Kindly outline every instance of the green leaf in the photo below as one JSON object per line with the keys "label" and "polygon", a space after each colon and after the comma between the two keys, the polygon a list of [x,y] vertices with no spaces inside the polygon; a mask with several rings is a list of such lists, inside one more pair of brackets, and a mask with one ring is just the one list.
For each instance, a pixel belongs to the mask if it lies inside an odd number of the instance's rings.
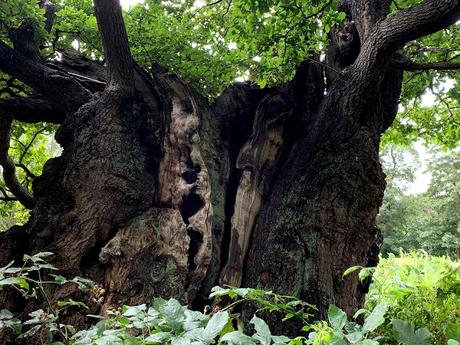
{"label": "green leaf", "polygon": [[123,309],[123,316],[128,317],[138,316],[142,316],[143,317],[145,312],[147,308],[145,304],[140,304],[142,305],[132,306],[124,306]]}
{"label": "green leaf", "polygon": [[338,331],[342,330],[345,325],[347,320],[347,316],[346,313],[339,308],[334,305],[330,304],[328,310],[328,319],[330,324],[333,329]]}
{"label": "green leaf", "polygon": [[349,268],[343,273],[342,277],[344,277],[356,271],[361,269],[363,267],[361,266],[353,266]]}
{"label": "green leaf", "polygon": [[124,345],[124,341],[119,337],[117,335],[111,334],[107,334],[109,335],[105,335],[100,338],[98,338],[95,342],[96,345]]}
{"label": "green leaf", "polygon": [[358,344],[363,345],[379,345],[379,342],[371,339],[366,339],[362,341]]}
{"label": "green leaf", "polygon": [[458,324],[448,324],[446,328],[446,338],[449,339],[456,340],[454,341],[460,342],[460,325]]}
{"label": "green leaf", "polygon": [[21,334],[18,338],[25,338],[33,336],[35,334],[41,329],[42,325],[37,325],[33,327],[26,332]]}
{"label": "green leaf", "polygon": [[431,345],[433,342],[433,337],[431,333],[425,328],[421,328],[414,332],[414,326],[410,323],[406,321],[396,319],[392,319],[391,323],[395,332],[396,339],[401,342],[405,345]]}
{"label": "green leaf", "polygon": [[68,280],[64,277],[60,275],[50,275],[53,276],[55,283],[59,285],[62,285],[68,282]]}
{"label": "green leaf", "polygon": [[182,337],[172,338],[171,341],[171,345],[189,345],[191,344],[191,340],[185,337],[180,336]]}
{"label": "green leaf", "polygon": [[288,337],[284,336],[272,336],[272,338],[274,345],[282,345],[287,344],[292,340]]}
{"label": "green leaf", "polygon": [[152,334],[144,340],[151,342],[156,342],[162,344],[171,339],[174,336],[169,332],[160,332]]}
{"label": "green leaf", "polygon": [[225,312],[219,312],[213,315],[212,317],[209,321],[204,330],[204,336],[206,340],[212,340],[223,330],[229,319],[229,315],[227,311],[223,311]]}
{"label": "green leaf", "polygon": [[19,279],[18,277],[11,277],[9,278],[1,279],[0,282],[0,287],[3,286],[19,285],[20,280]]}
{"label": "green leaf", "polygon": [[460,345],[460,343],[458,341],[453,339],[449,339],[447,343],[447,345]]}
{"label": "green leaf", "polygon": [[58,306],[62,308],[62,307],[66,307],[75,306],[81,308],[88,309],[89,311],[89,307],[84,303],[80,301],[75,301],[71,299],[64,301],[58,301]]}
{"label": "green leaf", "polygon": [[365,280],[367,278],[372,276],[373,275],[375,271],[375,267],[365,267],[363,268],[362,268],[358,275],[359,279],[361,282]]}
{"label": "green leaf", "polygon": [[19,280],[18,283],[20,288],[24,288],[22,289],[28,290],[30,286],[29,285],[28,281],[23,277],[19,277],[18,280]]}
{"label": "green leaf", "polygon": [[258,318],[255,314],[250,322],[252,324],[253,324],[256,331],[256,334],[253,335],[253,338],[257,340],[263,345],[270,345],[271,341],[271,333],[269,328],[265,321],[259,318]]}
{"label": "green leaf", "polygon": [[364,333],[371,332],[369,331],[373,331],[376,329],[384,322],[385,318],[384,318],[388,308],[388,304],[384,302],[380,302],[374,309],[371,313],[366,319],[363,326],[362,331]]}
{"label": "green leaf", "polygon": [[363,337],[363,333],[361,332],[355,332],[345,335],[346,339],[352,344],[355,344],[359,342]]}
{"label": "green leaf", "polygon": [[225,343],[231,345],[255,345],[257,344],[254,339],[246,335],[239,331],[233,331],[235,332],[228,333],[223,336],[220,340],[221,343]]}
{"label": "green leaf", "polygon": [[369,315],[370,313],[371,312],[366,309],[362,308],[362,309],[357,310],[353,316],[353,319],[357,319],[359,316],[364,314],[365,315]]}
{"label": "green leaf", "polygon": [[1,309],[0,312],[0,320],[5,320],[12,319],[14,316],[9,310],[5,309]]}

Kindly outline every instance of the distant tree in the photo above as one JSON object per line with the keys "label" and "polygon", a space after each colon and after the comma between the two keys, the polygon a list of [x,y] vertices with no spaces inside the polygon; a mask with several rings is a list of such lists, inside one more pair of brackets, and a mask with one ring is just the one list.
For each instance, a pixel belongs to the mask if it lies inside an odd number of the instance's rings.
{"label": "distant tree", "polygon": [[387,187],[378,219],[378,223],[384,236],[384,244],[382,250],[384,254],[391,252],[396,254],[401,250],[408,251],[416,249],[423,250],[432,255],[456,255],[460,246],[459,219],[460,196],[458,182],[460,178],[460,156],[458,150],[453,150],[446,153],[438,149],[432,149],[428,166],[428,172],[433,176],[427,192],[416,195],[409,195],[407,190],[409,183],[413,182],[418,164],[414,150],[389,146],[383,152],[382,159],[387,177]]}
{"label": "distant tree", "polygon": [[431,159],[428,166],[428,170],[432,176],[431,184],[425,196],[426,200],[425,211],[430,214],[426,230],[419,232],[421,247],[430,253],[441,255],[444,254],[455,254],[460,255],[460,150],[456,149],[448,152],[443,152],[439,150],[433,150],[431,153]]}

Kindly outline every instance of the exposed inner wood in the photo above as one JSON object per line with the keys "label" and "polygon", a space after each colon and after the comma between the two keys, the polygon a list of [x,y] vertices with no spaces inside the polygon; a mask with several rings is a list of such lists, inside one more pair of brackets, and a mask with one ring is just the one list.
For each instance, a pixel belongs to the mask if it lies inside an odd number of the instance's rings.
{"label": "exposed inner wood", "polygon": [[171,229],[172,233],[182,237],[185,228],[189,238],[187,258],[180,258],[181,262],[186,261],[188,266],[189,296],[185,296],[185,300],[193,298],[206,274],[212,256],[212,216],[211,193],[208,171],[202,156],[199,131],[201,116],[198,112],[198,107],[191,92],[179,81],[169,82],[172,94],[172,110],[170,116],[170,124],[165,137],[164,146],[164,158],[160,164],[159,177],[160,192],[158,196],[160,205],[178,210],[182,216],[185,227],[180,226],[176,229]]}
{"label": "exposed inner wood", "polygon": [[231,238],[227,263],[221,275],[220,283],[235,286],[241,286],[244,262],[251,238],[253,228],[262,204],[263,197],[269,190],[270,184],[278,163],[283,147],[283,130],[286,120],[293,113],[280,94],[268,95],[262,102],[256,112],[252,135],[240,151],[236,164],[237,168],[242,171],[235,202],[234,211],[231,221]]}

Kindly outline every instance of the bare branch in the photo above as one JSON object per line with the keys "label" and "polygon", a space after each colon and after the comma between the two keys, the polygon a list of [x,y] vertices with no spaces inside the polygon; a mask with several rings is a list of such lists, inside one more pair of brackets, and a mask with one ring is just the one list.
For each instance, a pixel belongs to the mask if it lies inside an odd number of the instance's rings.
{"label": "bare branch", "polygon": [[19,160],[19,164],[22,164],[22,162],[28,152],[28,151],[35,141],[38,136],[38,135],[42,133],[48,129],[48,127],[45,127],[40,129],[36,132],[35,132],[33,136],[23,151]]}
{"label": "bare branch", "polygon": [[9,156],[8,153],[10,137],[9,133],[10,131],[12,119],[4,117],[6,118],[0,118],[0,164],[3,168],[3,177],[6,185],[15,198],[28,209],[32,209],[34,205],[34,201],[32,197],[24,187],[18,181],[15,173],[16,171],[15,165],[13,161]]}
{"label": "bare branch", "polygon": [[407,71],[415,71],[438,70],[460,70],[460,62],[449,62],[445,61],[439,62],[434,62],[422,63],[416,62],[409,60],[402,61],[397,61],[396,64],[402,68]]}
{"label": "bare branch", "polygon": [[16,164],[15,163],[16,167],[20,168],[26,173],[27,177],[32,179],[36,178],[36,175],[32,173],[28,167],[24,164],[22,163],[18,163],[20,164]]}
{"label": "bare branch", "polygon": [[9,117],[22,122],[31,123],[45,122],[52,123],[61,123],[65,120],[65,115],[63,111],[56,110],[49,102],[37,96],[32,96],[28,97],[13,97],[0,100],[0,118]]}
{"label": "bare branch", "polygon": [[53,69],[41,63],[28,58],[10,47],[2,41],[0,41],[0,70],[30,86],[41,94],[52,103],[59,110],[69,112],[73,112],[78,109],[81,105],[89,101],[92,95],[90,91],[74,78],[63,71]]}
{"label": "bare branch", "polygon": [[45,15],[46,19],[45,24],[45,29],[47,32],[51,32],[51,29],[53,25],[57,8],[51,1],[47,0],[44,0],[40,1],[39,6],[45,10]]}
{"label": "bare branch", "polygon": [[436,32],[453,24],[460,19],[460,0],[424,0],[418,4],[406,9],[401,10],[394,15],[387,18],[379,23],[375,31],[375,35],[381,35],[386,48],[393,50],[399,49],[403,45],[408,42],[427,35]]}
{"label": "bare branch", "polygon": [[6,202],[17,201],[17,198],[10,196],[4,188],[0,188],[0,191],[2,195],[0,198],[0,200]]}

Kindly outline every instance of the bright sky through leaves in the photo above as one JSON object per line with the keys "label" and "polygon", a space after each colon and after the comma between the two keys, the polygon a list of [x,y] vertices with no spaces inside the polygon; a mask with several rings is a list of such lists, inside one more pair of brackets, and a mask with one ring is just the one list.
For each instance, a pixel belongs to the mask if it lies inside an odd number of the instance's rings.
{"label": "bright sky through leaves", "polygon": [[121,0],[120,2],[122,6],[123,7],[127,9],[128,8],[132,5],[134,5],[134,4],[143,2],[143,0]]}

